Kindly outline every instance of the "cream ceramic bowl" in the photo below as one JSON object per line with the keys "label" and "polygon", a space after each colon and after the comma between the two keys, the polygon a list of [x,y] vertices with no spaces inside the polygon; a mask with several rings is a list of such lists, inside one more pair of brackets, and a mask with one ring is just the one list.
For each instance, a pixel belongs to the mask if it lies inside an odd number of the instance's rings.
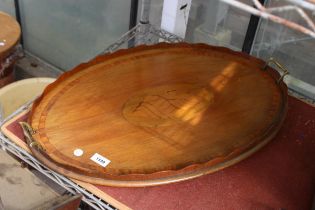
{"label": "cream ceramic bowl", "polygon": [[0,89],[0,95],[1,121],[2,121],[24,104],[41,94],[46,86],[56,80],[54,79],[56,78],[49,78],[41,77],[39,78],[33,78],[21,80],[12,83]]}

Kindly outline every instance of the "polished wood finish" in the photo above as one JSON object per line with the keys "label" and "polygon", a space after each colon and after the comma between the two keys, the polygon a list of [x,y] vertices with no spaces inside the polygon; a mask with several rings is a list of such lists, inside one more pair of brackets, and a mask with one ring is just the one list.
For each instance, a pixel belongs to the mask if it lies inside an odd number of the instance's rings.
{"label": "polished wood finish", "polygon": [[[1,12],[0,13],[0,70],[1,68],[0,77],[0,88],[14,81],[14,66],[15,60],[11,60],[9,64],[9,65],[4,68],[2,68],[7,58],[14,52],[15,48],[18,43],[19,39],[20,39],[21,31],[20,27],[17,21],[12,17],[5,13]],[[7,62],[6,65],[8,64]]]}
{"label": "polished wood finish", "polygon": [[[34,103],[29,123],[36,132],[32,137],[44,148],[30,147],[36,157],[54,170],[76,179],[99,184],[118,186],[144,186],[168,183],[189,179],[224,168],[245,158],[267,143],[276,133],[280,127],[286,113],[287,97],[287,89],[283,82],[277,83],[280,75],[271,67],[263,70],[264,62],[253,57],[224,48],[198,44],[160,44],[153,46],[142,46],[98,57],[88,63],[80,65],[73,70],[64,74],[54,83],[48,86],[41,97]],[[96,152],[111,161],[105,168],[90,159]],[[82,149],[82,156],[73,155],[76,149]]]}
{"label": "polished wood finish", "polygon": [[[5,122],[1,127],[1,131],[7,138],[27,152],[27,153],[31,153],[29,146],[28,146],[23,138],[23,133],[21,127],[19,126],[19,122],[23,121],[28,118],[27,117],[29,114],[29,110],[26,110],[18,114],[11,119]],[[89,183],[70,178],[71,181],[82,187],[96,196],[100,198],[118,209],[124,209],[129,210],[130,208],[125,205],[114,198],[105,192],[99,189],[99,186]]]}
{"label": "polished wood finish", "polygon": [[18,43],[21,34],[21,30],[19,25],[17,21],[12,17],[5,13],[1,12],[0,13],[0,61],[10,54],[11,49]]}

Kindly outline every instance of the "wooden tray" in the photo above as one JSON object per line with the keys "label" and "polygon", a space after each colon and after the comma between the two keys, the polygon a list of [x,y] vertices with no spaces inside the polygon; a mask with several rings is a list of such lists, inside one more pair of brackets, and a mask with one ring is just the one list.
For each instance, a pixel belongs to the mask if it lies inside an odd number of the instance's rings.
{"label": "wooden tray", "polygon": [[249,156],[271,140],[279,129],[285,116],[287,104],[287,88],[276,71],[268,66],[264,71],[264,62],[253,57],[224,48],[198,44],[182,44],[160,44],[152,46],[142,46],[99,57],[64,74],[55,82],[47,87],[42,96],[34,103],[29,121],[34,132],[29,138],[30,148],[36,157],[49,167],[69,177],[97,184],[128,187],[156,185],[185,180],[213,172],[233,164]]}

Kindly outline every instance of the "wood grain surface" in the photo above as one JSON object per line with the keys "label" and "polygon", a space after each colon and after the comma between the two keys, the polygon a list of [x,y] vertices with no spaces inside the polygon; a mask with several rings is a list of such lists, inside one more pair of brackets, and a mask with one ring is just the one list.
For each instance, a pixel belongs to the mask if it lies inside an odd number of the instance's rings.
{"label": "wood grain surface", "polygon": [[6,57],[10,52],[10,51],[18,42],[21,34],[21,30],[19,25],[15,19],[7,14],[2,12],[0,12],[0,61]]}
{"label": "wood grain surface", "polygon": [[[287,89],[283,82],[277,83],[279,76],[277,72],[270,67],[263,71],[264,62],[250,56],[223,48],[199,44],[164,44],[150,46],[142,46],[108,55],[101,56],[86,64],[82,64],[71,71],[64,74],[54,83],[47,87],[43,94],[34,104],[29,122],[36,132],[32,137],[44,148],[43,151],[31,148],[36,157],[50,167],[70,177],[94,183],[117,186],[144,186],[161,184],[184,180],[215,171],[233,164],[250,155],[269,141],[279,129],[286,113],[287,99]],[[96,153],[105,158],[98,164],[90,159]],[[105,167],[101,166],[104,160],[111,162]]]}

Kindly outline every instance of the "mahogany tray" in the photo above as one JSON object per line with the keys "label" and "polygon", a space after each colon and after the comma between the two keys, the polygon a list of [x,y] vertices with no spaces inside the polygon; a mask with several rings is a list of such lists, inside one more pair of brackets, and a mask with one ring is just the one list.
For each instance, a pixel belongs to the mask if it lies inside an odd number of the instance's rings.
{"label": "mahogany tray", "polygon": [[33,105],[29,119],[30,127],[23,125],[31,149],[35,157],[54,170],[72,178],[96,184],[115,186],[138,187],[165,184],[189,179],[213,172],[236,163],[252,154],[273,138],[279,129],[284,119],[287,107],[287,88],[281,79],[279,73],[259,59],[226,48],[209,46],[204,44],[170,44],[162,43],[152,46],[142,46],[116,52],[112,54],[100,56],[65,73],[53,83],[47,87],[42,95]]}

